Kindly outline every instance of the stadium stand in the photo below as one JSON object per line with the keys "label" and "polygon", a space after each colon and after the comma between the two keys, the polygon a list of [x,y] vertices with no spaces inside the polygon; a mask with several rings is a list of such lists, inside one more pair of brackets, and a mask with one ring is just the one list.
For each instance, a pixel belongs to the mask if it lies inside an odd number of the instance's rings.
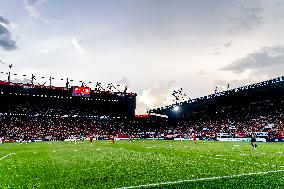
{"label": "stadium stand", "polygon": [[0,85],[0,134],[3,139],[7,141],[65,140],[72,138],[86,138],[91,134],[100,139],[108,139],[114,135],[118,138],[122,139],[126,139],[130,136],[137,138],[164,139],[192,139],[195,134],[199,140],[226,140],[238,138],[249,138],[253,132],[263,141],[284,141],[283,123],[284,119],[284,76],[274,79],[214,94],[156,109],[150,111],[148,115],[135,115],[136,101],[136,94],[132,93],[117,93],[102,91],[91,91],[89,97],[79,96],[73,96],[71,88],[65,88],[47,87],[25,84],[15,84],[3,82]]}
{"label": "stadium stand", "polygon": [[136,104],[136,94],[132,93],[127,93],[104,91],[90,91],[89,97],[73,95],[74,89],[70,88],[56,87],[49,87],[27,84],[18,84],[6,82],[0,82],[0,135],[7,140],[64,140],[72,136],[81,137],[91,134],[97,134],[102,137],[106,137],[116,131],[113,125],[119,126],[124,122],[119,120],[129,120],[134,119]]}
{"label": "stadium stand", "polygon": [[274,79],[265,81],[250,85],[217,93],[191,100],[152,110],[148,113],[165,115],[169,117],[169,130],[175,130],[174,134],[183,133],[191,133],[194,131],[198,132],[199,138],[215,138],[219,137],[236,138],[249,137],[253,131],[255,133],[260,137],[267,138],[273,140],[277,139],[281,140],[284,136],[283,128],[284,114],[284,77],[279,77]]}

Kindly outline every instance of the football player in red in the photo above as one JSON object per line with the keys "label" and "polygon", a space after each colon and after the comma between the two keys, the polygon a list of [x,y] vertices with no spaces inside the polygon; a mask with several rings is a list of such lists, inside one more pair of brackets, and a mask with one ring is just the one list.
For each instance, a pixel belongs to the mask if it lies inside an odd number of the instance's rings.
{"label": "football player in red", "polygon": [[93,144],[93,140],[94,138],[92,133],[90,136],[90,140],[91,146]]}
{"label": "football player in red", "polygon": [[194,138],[194,142],[196,145],[197,135],[196,137],[196,132],[194,132],[194,136],[193,140]]}

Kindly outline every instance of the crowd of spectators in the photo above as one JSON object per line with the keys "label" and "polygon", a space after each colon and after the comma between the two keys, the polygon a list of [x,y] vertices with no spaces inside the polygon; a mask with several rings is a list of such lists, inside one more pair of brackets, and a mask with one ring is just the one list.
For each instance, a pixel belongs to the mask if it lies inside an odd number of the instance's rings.
{"label": "crowd of spectators", "polygon": [[259,137],[269,137],[284,138],[284,116],[282,106],[275,106],[271,104],[271,107],[262,108],[259,113],[253,112],[242,113],[234,115],[230,112],[228,116],[225,112],[218,112],[213,115],[205,114],[199,116],[192,119],[176,119],[158,118],[155,116],[150,116],[146,118],[128,119],[120,118],[77,116],[72,116],[71,112],[67,118],[62,114],[50,114],[51,111],[43,108],[42,111],[37,111],[34,115],[18,113],[14,111],[10,114],[0,114],[0,136],[6,140],[26,141],[27,140],[63,140],[73,138],[88,138],[91,134],[100,139],[107,139],[112,136],[121,137],[126,137],[130,135],[134,137],[143,138],[163,138],[167,139],[178,138],[192,138],[194,134],[200,139],[215,139],[218,137],[229,137],[240,138],[250,137],[253,132],[262,132],[266,134]]}
{"label": "crowd of spectators", "polygon": [[[109,107],[97,103],[97,107],[88,106],[88,100],[74,103],[74,99],[54,98],[43,98],[39,96],[26,96],[15,95],[5,100],[2,93],[0,107],[0,136],[2,139],[16,141],[39,140],[63,140],[73,138],[88,138],[91,134],[101,139],[107,139],[112,136],[121,137],[127,137],[132,136],[136,138],[163,138],[167,139],[180,138],[192,138],[194,134],[200,139],[215,139],[218,137],[241,137],[243,138],[252,136],[252,132],[259,132],[266,133],[259,137],[280,138],[284,138],[284,100],[276,98],[261,101],[239,104],[232,103],[228,105],[220,106],[212,111],[212,109],[205,109],[174,118],[167,118],[155,116],[151,116],[142,118],[132,118],[121,116],[106,116],[107,109],[112,109],[112,102]],[[111,115],[115,115],[114,111]],[[179,112],[174,113],[179,115]]]}
{"label": "crowd of spectators", "polygon": [[[277,98],[275,101],[262,102],[257,105],[249,105],[245,107],[237,108],[233,110],[228,110],[211,113],[206,112],[204,113],[199,113],[198,115],[184,118],[176,119],[169,122],[167,129],[168,133],[172,133],[174,135],[191,136],[194,131],[200,138],[205,138],[207,139],[221,137],[226,137],[241,138],[250,137],[254,133],[260,133],[259,136],[273,138],[273,137],[280,138],[284,138],[284,105],[283,101],[278,102]],[[218,133],[224,133],[219,135]]]}

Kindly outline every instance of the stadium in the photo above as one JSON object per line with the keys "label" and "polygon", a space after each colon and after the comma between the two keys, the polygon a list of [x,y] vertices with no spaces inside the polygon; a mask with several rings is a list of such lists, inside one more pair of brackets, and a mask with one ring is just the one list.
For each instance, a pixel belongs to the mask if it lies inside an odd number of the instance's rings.
{"label": "stadium", "polygon": [[242,1],[182,0],[178,1],[164,0],[118,0],[93,1],[16,0],[0,2],[0,189],[68,188],[121,189],[141,188],[158,189],[219,189],[284,188],[284,45],[283,34],[284,26],[284,3],[278,0],[264,1]]}
{"label": "stadium", "polygon": [[[283,143],[284,138],[283,123],[283,105],[284,77],[279,77],[274,79],[182,102],[178,102],[166,107],[150,110],[148,115],[135,115],[136,93],[93,90],[88,88],[75,86],[62,88],[19,83],[1,82],[0,89],[1,106],[0,110],[1,128],[1,186],[9,188],[44,188],[50,185],[57,188],[195,188],[230,188],[236,185],[240,188],[258,186],[266,188],[267,180],[273,180],[272,187],[283,187]],[[252,135],[256,136],[259,147],[253,152],[250,143]]]}

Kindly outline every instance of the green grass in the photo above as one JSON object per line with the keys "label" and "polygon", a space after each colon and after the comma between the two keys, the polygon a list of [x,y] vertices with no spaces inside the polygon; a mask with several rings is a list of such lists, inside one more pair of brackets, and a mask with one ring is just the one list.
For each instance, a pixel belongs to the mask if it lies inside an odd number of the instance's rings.
{"label": "green grass", "polygon": [[[252,151],[249,143],[199,141],[195,146],[192,141],[143,141],[142,140],[131,143],[127,141],[119,141],[113,144],[109,141],[97,141],[91,146],[88,142],[76,144],[68,142],[44,142],[23,144],[19,143],[10,143],[0,144],[0,188],[114,188],[184,180],[192,180],[200,178],[207,178],[269,171],[276,170],[284,170],[284,147],[283,143],[258,143],[260,149]],[[208,180],[187,182],[175,184],[154,186],[148,188],[255,188],[284,188],[284,171],[274,173]],[[6,154],[16,153],[2,159]]]}

